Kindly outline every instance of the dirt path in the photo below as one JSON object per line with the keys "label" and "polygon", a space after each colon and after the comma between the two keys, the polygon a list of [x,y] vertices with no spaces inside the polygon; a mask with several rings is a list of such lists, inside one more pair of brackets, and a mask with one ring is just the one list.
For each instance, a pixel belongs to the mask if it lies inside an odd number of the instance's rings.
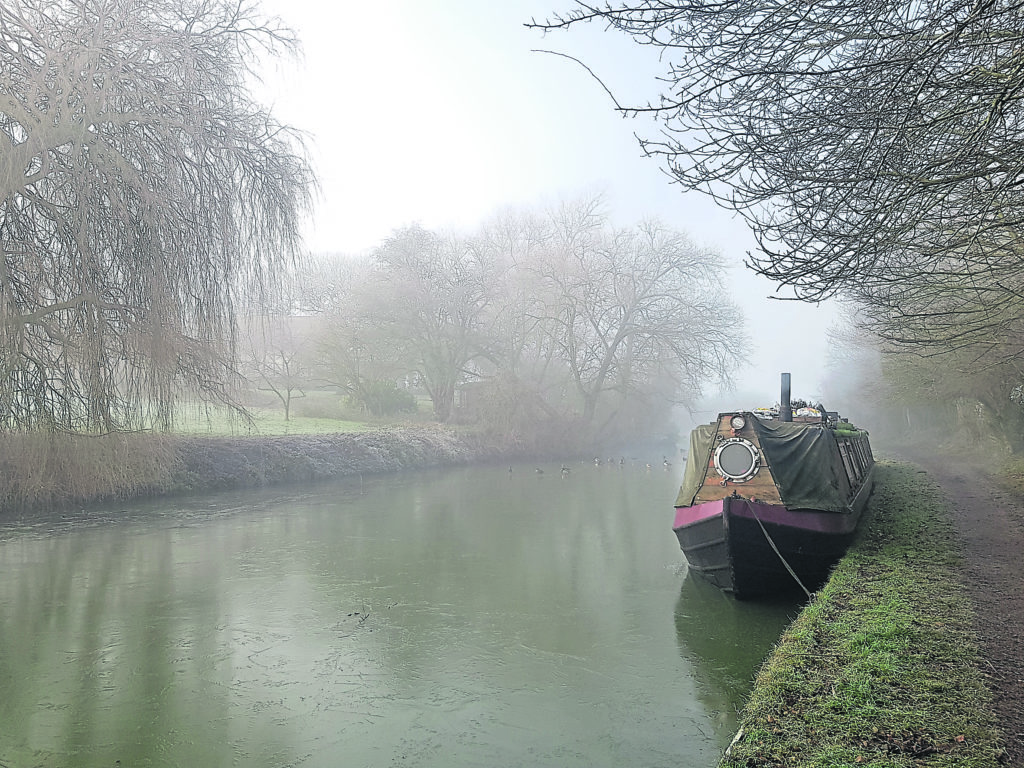
{"label": "dirt path", "polygon": [[938,456],[918,457],[910,459],[923,467],[945,492],[952,503],[955,523],[963,548],[965,559],[964,580],[976,607],[976,626],[994,698],[994,707],[1004,733],[1007,756],[1006,765],[1024,768],[1024,499],[1001,489],[992,482],[980,468],[971,468]]}

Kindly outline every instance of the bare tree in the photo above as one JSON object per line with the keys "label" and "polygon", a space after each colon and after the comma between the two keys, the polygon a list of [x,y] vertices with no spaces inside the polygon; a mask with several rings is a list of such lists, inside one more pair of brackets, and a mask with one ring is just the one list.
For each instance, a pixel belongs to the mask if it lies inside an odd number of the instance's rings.
{"label": "bare tree", "polygon": [[561,204],[545,212],[507,212],[487,225],[475,242],[488,250],[493,294],[487,375],[493,399],[506,402],[521,415],[563,424],[568,421],[595,437],[623,427],[624,420],[638,425],[654,414],[663,421],[673,405],[697,398],[709,380],[726,377],[736,366],[744,337],[742,315],[723,288],[721,260],[717,255],[694,245],[685,235],[651,221],[630,229],[614,230],[609,226],[600,196]]}
{"label": "bare tree", "polygon": [[[996,310],[1006,302],[1018,303],[1023,291],[1019,233],[1024,215],[1024,88],[1024,5],[1012,0],[926,0],[915,3],[849,0],[822,3],[815,0],[700,3],[642,0],[631,2],[576,3],[576,9],[539,26],[549,30],[597,20],[632,37],[637,43],[661,49],[668,64],[663,97],[656,103],[620,107],[627,114],[649,114],[661,121],[662,133],[641,139],[647,154],[660,158],[682,187],[702,190],[745,217],[758,237],[760,250],[751,261],[757,271],[794,290],[797,297],[818,300],[840,291],[855,291],[864,302],[881,302],[889,316],[914,325],[912,338],[941,344],[963,332],[994,338],[1016,319]],[[936,295],[942,300],[935,313],[924,310]]]}
{"label": "bare tree", "polygon": [[547,264],[544,275],[553,304],[550,308],[552,322],[546,326],[582,403],[581,420],[589,428],[603,405],[605,420],[610,422],[626,403],[656,393],[670,402],[686,402],[698,397],[708,379],[726,379],[739,363],[744,334],[744,317],[722,289],[722,265],[717,254],[695,246],[685,235],[649,221],[631,230],[605,231],[568,239],[556,262]]}
{"label": "bare tree", "polygon": [[249,0],[9,0],[0,6],[0,424],[8,428],[43,427],[68,430],[112,430],[169,424],[179,393],[190,390],[211,398],[225,398],[223,384],[234,336],[234,310],[245,297],[260,293],[278,270],[298,253],[297,222],[308,206],[314,183],[297,135],[254,103],[247,89],[248,67],[258,56],[296,47],[291,32],[261,17]]}
{"label": "bare tree", "polygon": [[395,410],[414,408],[415,398],[404,388],[400,393],[398,382],[410,379],[416,365],[409,358],[409,343],[406,332],[388,320],[387,308],[395,301],[392,289],[369,257],[337,256],[333,258],[321,258],[314,271],[307,273],[307,284],[303,304],[322,313],[323,329],[316,344],[321,375],[325,381],[347,394],[350,401],[374,416],[391,416]]}
{"label": "bare tree", "polygon": [[444,422],[451,416],[457,385],[471,372],[469,363],[487,353],[488,313],[492,298],[488,283],[488,266],[481,251],[465,238],[440,236],[414,225],[397,231],[374,252],[376,280],[387,287],[375,293],[380,299],[374,313],[378,326],[387,329],[391,338],[402,343],[410,369],[418,374],[432,401],[435,417]]}
{"label": "bare tree", "polygon": [[560,270],[560,256],[571,241],[600,230],[605,221],[601,197],[561,203],[552,210],[506,210],[486,223],[475,240],[478,247],[488,253],[490,262],[495,265],[490,283],[497,299],[489,316],[490,355],[480,363],[497,398],[504,397],[515,404],[503,410],[517,412],[522,420],[554,425],[565,421],[567,393],[573,389],[568,369],[556,343],[557,296],[550,290],[551,282],[547,275]]}
{"label": "bare tree", "polygon": [[306,315],[276,315],[250,319],[243,331],[244,338],[239,345],[241,373],[259,388],[269,389],[278,399],[283,407],[285,420],[290,420],[291,410],[293,400],[305,397],[307,389],[320,383],[317,348],[317,340],[321,334],[320,318]]}

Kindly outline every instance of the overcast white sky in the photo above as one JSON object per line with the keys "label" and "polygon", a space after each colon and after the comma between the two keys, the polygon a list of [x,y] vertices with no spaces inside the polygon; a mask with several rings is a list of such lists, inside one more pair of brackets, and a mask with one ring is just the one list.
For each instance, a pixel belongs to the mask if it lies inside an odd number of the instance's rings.
{"label": "overcast white sky", "polygon": [[570,7],[571,0],[394,0],[384,3],[349,0],[263,0],[263,7],[300,33],[305,53],[301,62],[285,62],[268,79],[268,101],[279,119],[309,133],[323,196],[307,233],[307,243],[314,252],[355,252],[374,247],[394,229],[415,221],[434,229],[469,229],[505,206],[541,205],[602,191],[615,223],[625,226],[654,216],[718,250],[737,265],[730,278],[733,298],[744,307],[752,343],[749,365],[737,374],[733,407],[768,405],[778,400],[780,371],[792,372],[794,397],[817,397],[825,362],[827,329],[834,322],[835,308],[767,300],[776,287],[739,266],[754,242],[746,227],[700,195],[681,193],[653,160],[642,157],[634,135],[643,125],[619,116],[601,86],[574,61],[530,50],[544,48],[573,55],[588,64],[621,100],[634,101],[657,96],[658,55],[596,25],[543,36],[523,23]]}

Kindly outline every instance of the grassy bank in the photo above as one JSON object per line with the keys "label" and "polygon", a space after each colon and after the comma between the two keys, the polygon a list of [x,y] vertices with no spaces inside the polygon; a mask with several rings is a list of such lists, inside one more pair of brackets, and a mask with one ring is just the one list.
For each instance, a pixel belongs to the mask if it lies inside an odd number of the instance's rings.
{"label": "grassy bank", "polygon": [[755,688],[741,718],[742,735],[722,762],[722,767],[948,766],[962,768],[996,767],[999,763],[998,735],[971,627],[971,610],[958,577],[958,555],[948,511],[938,491],[925,474],[906,464],[878,464],[876,488],[857,540],[830,580],[788,629],[758,675]]}
{"label": "grassy bank", "polygon": [[240,418],[231,418],[229,414],[223,413],[192,415],[175,426],[175,434],[194,436],[266,436],[311,435],[363,432],[372,430],[380,426],[369,422],[306,416],[294,416],[287,420],[279,412],[269,409],[255,408],[250,410],[251,420],[245,421]]}
{"label": "grassy bank", "polygon": [[318,409],[300,400],[302,408],[296,405],[290,419],[286,420],[280,406],[250,406],[247,410],[248,419],[223,407],[205,406],[181,409],[174,426],[174,434],[194,436],[258,436],[331,434],[369,431],[382,425],[353,418],[337,409],[329,413],[327,408]]}

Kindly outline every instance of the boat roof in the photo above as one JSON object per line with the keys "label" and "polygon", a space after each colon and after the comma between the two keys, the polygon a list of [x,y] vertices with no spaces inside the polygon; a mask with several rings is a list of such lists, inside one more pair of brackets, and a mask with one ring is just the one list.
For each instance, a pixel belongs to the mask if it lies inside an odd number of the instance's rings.
{"label": "boat roof", "polygon": [[[843,512],[849,509],[840,472],[846,475],[833,432],[820,422],[784,422],[751,418],[750,423],[783,502],[787,508]],[[691,433],[688,458],[682,485],[675,506],[691,506],[704,481],[715,448],[719,425],[717,421],[696,427]]]}

